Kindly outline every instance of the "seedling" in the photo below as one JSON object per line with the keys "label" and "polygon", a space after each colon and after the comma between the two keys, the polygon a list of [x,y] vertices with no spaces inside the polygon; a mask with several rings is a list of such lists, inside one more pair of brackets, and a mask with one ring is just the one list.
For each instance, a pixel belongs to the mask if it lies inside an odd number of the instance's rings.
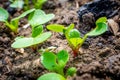
{"label": "seedling", "polygon": [[106,21],[107,23],[107,18],[105,17],[103,17],[99,18],[96,22],[96,28],[86,34],[85,35],[82,39],[80,32],[76,29],[74,29],[74,24],[69,25],[71,26],[65,27],[63,25],[53,24],[47,26],[47,29],[50,30],[57,32],[60,32],[64,34],[68,42],[68,43],[72,50],[75,58],[78,54],[79,49],[85,41],[88,36],[97,36],[102,34],[108,30],[107,24]]}
{"label": "seedling", "polygon": [[[31,0],[33,4],[34,8],[38,9],[42,9],[43,4],[48,1],[46,0]],[[25,0],[24,4],[25,2],[25,8],[24,6],[25,10],[28,10],[30,8],[29,4],[30,6],[29,1],[30,0]]]}
{"label": "seedling", "polygon": [[36,9],[42,9],[43,4],[48,1],[46,0],[33,0],[33,3]]}
{"label": "seedling", "polygon": [[12,30],[10,31],[14,31],[12,32],[17,33],[18,32],[18,28],[19,20],[29,14],[35,10],[36,9],[33,9],[26,11],[19,16],[20,17],[13,18],[9,23],[8,18],[9,18],[9,14],[5,9],[1,8],[0,9],[0,21],[5,23],[6,26],[10,29]]}
{"label": "seedling", "polygon": [[[66,65],[67,61],[68,63],[69,57],[68,52],[64,50],[62,50],[57,53],[56,54],[52,52],[46,51],[41,55],[40,60],[41,58],[41,63],[42,63],[44,67],[50,71],[55,72],[60,75],[64,77],[64,78],[63,77],[63,79],[55,79],[56,80],[66,80],[64,79],[65,77],[66,78],[69,76],[73,76],[76,72],[76,68],[72,67],[68,68],[69,69],[65,72],[67,73],[64,73],[64,69]],[[56,77],[51,75],[52,79],[53,78]],[[47,79],[45,80],[49,80],[51,79]],[[42,80],[41,77],[39,80],[41,79]]]}
{"label": "seedling", "polygon": [[14,43],[12,45],[13,48],[23,48],[27,47],[32,46],[32,48],[36,50],[37,48],[37,44],[41,43],[45,41],[51,36],[51,32],[44,32],[43,34],[43,24],[49,21],[53,18],[54,18],[54,14],[46,14],[41,10],[37,10],[39,9],[36,10],[32,13],[30,15],[28,20],[30,25],[32,26],[32,32],[31,37],[27,38],[28,37],[18,37],[16,38]]}

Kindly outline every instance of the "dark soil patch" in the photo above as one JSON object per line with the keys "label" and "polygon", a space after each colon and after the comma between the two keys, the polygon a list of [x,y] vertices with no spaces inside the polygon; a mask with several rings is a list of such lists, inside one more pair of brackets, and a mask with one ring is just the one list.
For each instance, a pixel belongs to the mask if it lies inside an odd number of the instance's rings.
{"label": "dark soil patch", "polygon": [[[65,39],[62,35],[57,33],[53,33],[53,36],[46,42],[40,45],[39,44],[39,49],[42,48],[46,48],[50,46],[54,46],[58,48],[55,49],[56,52],[62,49],[66,49],[70,54],[70,60],[67,65],[66,68],[69,66],[73,66],[77,68],[77,74],[72,78],[67,79],[70,80],[119,80],[120,78],[120,33],[119,31],[115,37],[113,34],[104,34],[100,36],[96,37],[89,37],[84,44],[80,50],[79,49],[80,53],[77,58],[73,58],[73,55],[71,50],[68,45],[66,40]],[[43,66],[39,63],[39,59],[40,55],[38,52],[32,52],[34,51],[30,48],[20,49],[15,49],[11,48],[11,45],[17,35],[29,36],[31,31],[31,27],[25,28],[23,28],[23,25],[27,24],[27,20],[26,19],[22,19],[20,23],[19,31],[20,33],[16,35],[12,34],[14,33],[9,33],[9,31],[1,22],[0,24],[1,28],[0,29],[0,80],[35,80],[41,75],[48,72],[47,70],[43,68]],[[77,12],[78,11],[80,6],[81,6],[87,2],[92,1],[90,0],[50,0],[44,6],[44,10],[48,13],[52,12],[56,15],[54,19],[50,22],[48,23],[57,23],[62,24],[67,26],[71,23],[74,23],[76,28],[78,28],[83,35],[87,32],[92,28],[90,24],[86,24],[82,23],[80,24]],[[12,17],[17,16],[24,11],[17,11]],[[2,7],[4,6],[6,2],[2,1],[0,1],[0,6]],[[120,17],[117,19],[119,19],[117,23],[120,24]],[[116,15],[110,18],[114,19],[113,18],[118,15]]]}

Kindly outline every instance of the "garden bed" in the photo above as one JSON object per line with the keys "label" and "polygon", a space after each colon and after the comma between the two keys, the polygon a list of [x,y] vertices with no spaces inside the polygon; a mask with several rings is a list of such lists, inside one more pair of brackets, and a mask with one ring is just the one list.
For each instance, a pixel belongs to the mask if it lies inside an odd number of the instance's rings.
{"label": "garden bed", "polygon": [[[88,37],[87,39],[81,48],[80,48],[78,57],[74,58],[72,52],[72,51],[69,47],[67,42],[64,36],[58,33],[52,32],[53,36],[44,43],[39,45],[39,49],[44,48],[46,48],[51,46],[58,47],[53,52],[57,52],[63,49],[67,50],[70,54],[70,59],[66,67],[66,70],[69,66],[77,68],[77,72],[75,76],[69,79],[70,80],[119,80],[120,78],[120,28],[119,30],[115,35],[111,32],[107,32],[99,36],[95,37]],[[43,74],[48,72],[40,63],[40,55],[42,55],[38,52],[33,51],[31,48],[19,49],[15,49],[11,48],[11,44],[14,42],[14,38],[19,35],[26,36],[30,36],[31,31],[31,27],[23,28],[23,26],[28,23],[27,22],[26,18],[24,18],[20,20],[19,29],[19,33],[16,35],[9,31],[2,22],[1,24],[0,22],[0,80],[35,80],[40,76]],[[53,13],[55,14],[55,18],[45,25],[53,23],[61,24],[67,26],[72,23],[74,23],[76,28],[84,35],[84,34],[92,29],[91,25],[80,22],[78,16],[77,12],[81,6],[90,1],[92,0],[50,0],[43,6],[43,10],[47,13]],[[120,15],[117,14],[108,19],[115,19],[119,25],[120,27]],[[19,15],[24,11],[22,10],[18,10],[14,15],[9,18],[12,18]],[[0,1],[0,6],[2,7],[6,5],[7,1]],[[117,19],[115,18],[118,17]]]}

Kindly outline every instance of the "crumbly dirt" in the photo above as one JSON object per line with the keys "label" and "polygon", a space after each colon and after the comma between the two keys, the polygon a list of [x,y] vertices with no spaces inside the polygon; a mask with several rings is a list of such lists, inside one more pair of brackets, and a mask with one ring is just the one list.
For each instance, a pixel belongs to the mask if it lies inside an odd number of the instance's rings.
{"label": "crumbly dirt", "polygon": [[[66,67],[67,69],[69,66],[73,66],[77,68],[77,72],[75,76],[73,77],[68,78],[68,80],[119,80],[120,78],[120,31],[118,31],[116,35],[110,32],[106,32],[106,33],[100,36],[96,37],[88,37],[87,39],[81,48],[80,48],[78,57],[74,58],[73,57],[72,51],[69,47],[67,42],[62,34],[57,33],[53,33],[52,37],[47,41],[44,43],[39,45],[39,49],[44,48],[50,47],[51,46],[55,46],[56,48],[54,51],[56,52],[63,49],[67,50],[70,54],[70,59]],[[15,49],[11,48],[11,44],[13,43],[15,37],[20,35],[29,37],[31,32],[31,27],[25,28],[22,27],[27,24],[27,18],[25,18],[20,20],[19,34],[16,35],[11,32],[7,29],[3,23],[0,23],[0,80],[35,80],[41,75],[48,72],[40,63],[40,62],[39,58],[41,54],[38,52],[33,51],[31,48],[19,49]],[[82,24],[84,23],[79,22],[79,20],[77,12],[79,9],[79,7],[92,0],[50,0],[44,5],[43,9],[48,13],[53,13],[55,14],[55,18],[53,20],[46,24],[57,23],[67,26],[71,23],[75,23],[75,28],[79,29],[82,34],[83,35],[92,29],[91,25],[87,24]],[[17,10],[14,15],[13,14],[10,18],[20,15],[23,11],[21,10]],[[8,1],[6,0],[6,2],[2,1],[0,1],[0,6],[3,7],[7,2]],[[120,17],[118,17],[116,21],[119,25],[120,27]],[[113,17],[110,19],[114,19],[116,15]]]}

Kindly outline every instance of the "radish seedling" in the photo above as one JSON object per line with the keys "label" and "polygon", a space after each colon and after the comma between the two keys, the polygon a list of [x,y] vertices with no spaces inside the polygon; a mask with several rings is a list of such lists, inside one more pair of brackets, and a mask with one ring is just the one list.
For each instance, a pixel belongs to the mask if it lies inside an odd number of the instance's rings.
{"label": "radish seedling", "polygon": [[63,25],[53,24],[47,26],[47,29],[50,30],[57,32],[62,32],[65,36],[68,42],[68,43],[72,50],[74,55],[74,57],[78,55],[79,48],[80,48],[85,41],[88,36],[97,36],[102,34],[108,30],[107,24],[106,21],[107,23],[107,18],[105,17],[103,17],[99,18],[96,22],[96,28],[86,34],[85,35],[82,39],[80,32],[76,29],[74,29],[74,24],[69,25],[71,26],[65,27]]}
{"label": "radish seedling", "polygon": [[[31,0],[33,4],[34,8],[38,9],[42,9],[43,4],[48,1],[46,0]],[[24,7],[26,11],[27,10],[30,8],[29,4],[30,6],[29,1],[30,0],[26,0],[24,1],[25,5]]]}
{"label": "radish seedling", "polygon": [[45,14],[44,11],[40,10],[36,9],[38,10],[36,10],[30,14],[29,19],[28,20],[30,24],[32,27],[32,32],[31,37],[28,38],[24,37],[15,39],[15,41],[12,45],[13,48],[23,48],[27,47],[32,46],[32,48],[36,49],[37,44],[41,43],[45,41],[51,36],[51,32],[47,32],[43,33],[43,25],[41,25],[49,21],[53,18],[54,18],[54,14]]}
{"label": "radish seedling", "polygon": [[[55,72],[61,75],[66,78],[69,76],[73,76],[76,72],[76,68],[72,67],[68,68],[69,69],[65,72],[67,73],[64,73],[64,69],[66,65],[66,63],[67,63],[69,59],[69,55],[67,51],[63,50],[60,51],[56,54],[52,52],[47,51],[43,52],[43,53],[40,58],[41,59],[41,63],[42,63],[44,67],[50,71]],[[53,77],[54,79],[54,76],[50,76]],[[48,79],[46,80],[51,80],[49,79]],[[57,80],[56,78],[55,80]]]}
{"label": "radish seedling", "polygon": [[46,0],[32,0],[34,4],[34,7],[37,9],[41,9],[44,3],[48,1]]}
{"label": "radish seedling", "polygon": [[33,9],[26,11],[19,16],[15,18],[13,18],[10,22],[8,21],[9,15],[9,14],[5,9],[1,8],[0,9],[0,21],[5,23],[6,26],[12,30],[10,31],[14,31],[12,32],[17,33],[18,31],[18,25],[20,18],[22,18],[34,11],[36,9]]}

